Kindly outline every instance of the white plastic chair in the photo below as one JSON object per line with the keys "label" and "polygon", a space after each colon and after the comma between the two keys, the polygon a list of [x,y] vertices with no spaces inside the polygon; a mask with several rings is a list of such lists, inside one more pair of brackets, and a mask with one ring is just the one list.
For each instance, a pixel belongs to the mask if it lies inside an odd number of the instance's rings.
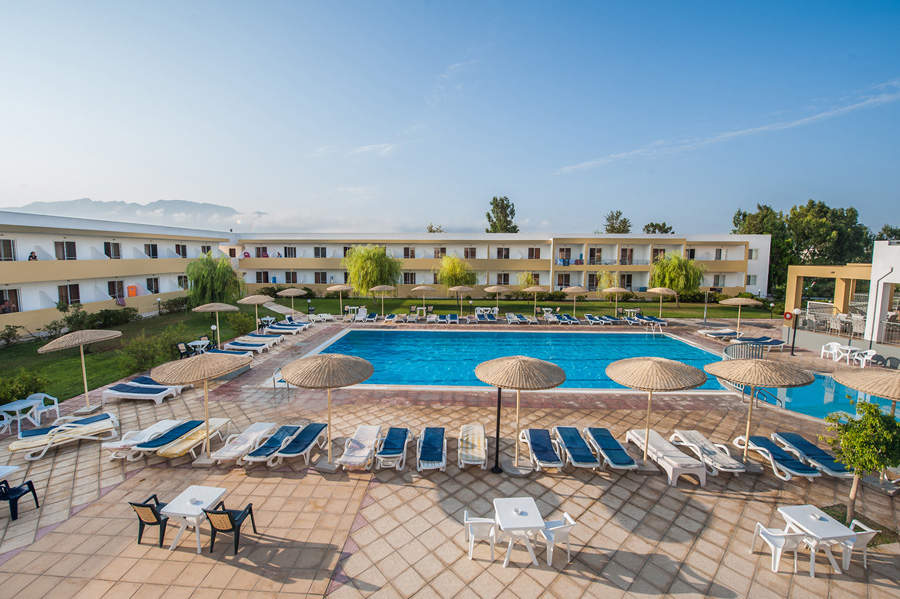
{"label": "white plastic chair", "polygon": [[799,548],[804,542],[807,536],[806,533],[790,533],[777,529],[770,529],[757,522],[753,538],[751,542],[750,553],[753,553],[753,549],[757,537],[762,538],[772,551],[772,572],[779,572],[779,565],[782,555],[786,551],[793,551],[794,555],[794,567],[793,571],[797,573],[797,552]]}
{"label": "white plastic chair", "polygon": [[463,523],[465,536],[464,539],[469,545],[468,556],[470,560],[473,559],[474,542],[477,540],[486,540],[490,542],[491,556],[491,561],[494,561],[495,556],[494,549],[496,536],[494,519],[485,518],[470,518],[467,510],[465,510]]}
{"label": "white plastic chair", "polygon": [[[58,402],[57,398],[50,396],[45,393],[35,393],[28,396],[26,399],[31,400],[41,399],[41,404],[37,405],[34,411],[35,418],[40,422],[43,413],[53,411],[56,415],[56,419],[60,418]],[[51,400],[50,404],[45,403],[47,400]]]}
{"label": "white plastic chair", "polygon": [[824,359],[826,356],[831,358],[835,361],[837,354],[837,348],[840,347],[840,343],[835,342],[832,342],[822,345],[820,357]]}
{"label": "white plastic chair", "polygon": [[867,570],[867,555],[868,545],[872,538],[881,531],[873,529],[863,524],[858,520],[854,519],[849,528],[857,533],[856,539],[852,541],[848,540],[841,543],[843,555],[843,568],[845,571],[849,568],[851,556],[854,549],[861,548],[863,552],[863,567]]}
{"label": "white plastic chair", "polygon": [[857,353],[854,357],[854,360],[858,363],[861,368],[865,368],[866,366],[871,364],[871,361],[875,354],[877,353],[876,350],[866,350],[866,351]]}
{"label": "white plastic chair", "polygon": [[11,433],[11,429],[12,419],[6,413],[0,412],[0,433],[6,432]]}
{"label": "white plastic chair", "polygon": [[545,528],[539,532],[544,539],[547,547],[547,562],[548,566],[552,566],[552,562],[554,545],[558,543],[565,543],[567,550],[567,563],[571,561],[570,537],[570,533],[576,524],[575,520],[567,513],[563,513],[563,521],[549,521],[545,522]]}

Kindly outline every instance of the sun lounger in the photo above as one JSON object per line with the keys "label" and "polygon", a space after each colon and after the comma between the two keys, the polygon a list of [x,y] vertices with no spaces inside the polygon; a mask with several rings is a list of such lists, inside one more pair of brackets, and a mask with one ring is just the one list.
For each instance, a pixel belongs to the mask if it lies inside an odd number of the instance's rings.
{"label": "sun lounger", "polygon": [[489,324],[495,324],[497,323],[497,319],[496,315],[491,313],[492,314],[485,314],[485,318],[486,317]]}
{"label": "sun lounger", "polygon": [[310,422],[283,447],[275,452],[271,458],[267,461],[267,467],[273,467],[278,466],[283,460],[292,458],[303,457],[307,466],[310,464],[310,458],[312,450],[317,446],[321,448],[325,448],[328,442],[327,431],[327,424],[323,423],[316,423]]}
{"label": "sun lounger", "polygon": [[383,324],[393,323],[396,322],[397,318],[396,314],[391,313],[391,314],[386,315],[383,321]]}
{"label": "sun lounger", "polygon": [[756,452],[769,462],[776,477],[789,482],[793,476],[803,476],[810,480],[815,477],[822,476],[819,470],[792,457],[780,447],[767,437],[751,435],[747,441],[742,435],[738,437],[732,442],[737,448],[743,450],[746,444],[749,449]]}
{"label": "sun lounger", "polygon": [[545,321],[549,324],[562,324],[563,321],[556,315],[551,313],[545,313],[543,317]]}
{"label": "sun lounger", "polygon": [[601,459],[600,470],[608,467],[620,470],[633,470],[637,469],[638,465],[635,461],[627,452],[618,440],[616,440],[608,429],[597,427],[586,427],[583,431],[589,444]]}
{"label": "sun lounger", "polygon": [[437,323],[440,324],[446,324],[448,323],[448,319],[447,315],[438,315],[437,319]]}
{"label": "sun lounger", "polygon": [[627,316],[621,319],[623,321],[630,326],[637,325],[642,325],[645,323],[636,317],[633,317]]}
{"label": "sun lounger", "polygon": [[537,318],[532,315],[525,315],[526,323],[529,324],[533,324],[535,325],[540,324]]}
{"label": "sun lounger", "polygon": [[[207,438],[206,426],[202,424],[194,430],[157,451],[158,456],[171,459],[180,458],[190,453],[192,457],[197,458]],[[231,418],[210,418],[209,423],[209,438],[217,437],[223,440],[228,435],[231,425]]]}
{"label": "sun lounger", "polygon": [[363,310],[358,310],[354,319],[354,322],[362,322],[364,323],[366,321],[367,311]]}
{"label": "sun lounger", "polygon": [[418,315],[416,315],[410,314],[406,316],[406,322],[409,323],[418,323]]}
{"label": "sun lounger", "polygon": [[378,314],[376,313],[370,313],[366,314],[364,322],[367,323],[376,323],[377,321]]}
{"label": "sun lounger", "polygon": [[730,455],[727,445],[712,442],[701,433],[695,430],[675,430],[669,439],[675,446],[682,446],[691,450],[704,465],[711,476],[716,476],[721,472],[727,472],[735,475],[746,471],[744,465]]}
{"label": "sun lounger", "polygon": [[459,316],[456,314],[450,314],[447,316],[448,324],[459,324]]}
{"label": "sun lounger", "polygon": [[[706,469],[703,463],[696,459],[685,454],[651,428],[647,456],[666,472],[671,486],[676,486],[679,476],[686,475],[694,475],[699,481],[701,486],[705,486],[706,480]],[[643,451],[645,442],[645,429],[632,429],[626,433],[626,441],[630,441]]]}
{"label": "sun lounger", "polygon": [[205,353],[212,353],[232,355],[241,356],[253,357],[253,351],[239,351],[219,349],[210,349]]}
{"label": "sun lounger", "polygon": [[193,420],[183,422],[178,425],[173,427],[164,433],[150,440],[142,442],[133,446],[132,449],[133,457],[128,460],[133,461],[140,457],[156,453],[160,449],[191,433],[198,427],[204,424],[204,420]]}
{"label": "sun lounger", "polygon": [[607,321],[601,318],[593,316],[592,314],[585,314],[585,319],[589,325],[600,324],[598,325],[603,325],[607,324]]}
{"label": "sun lounger", "polygon": [[567,426],[556,426],[551,430],[551,434],[556,438],[560,447],[565,455],[565,465],[572,465],[579,468],[600,468],[600,461],[593,453],[578,431],[577,427]]}
{"label": "sun lounger", "polygon": [[112,386],[103,392],[101,396],[101,406],[108,400],[113,398],[124,399],[142,399],[154,401],[156,405],[161,405],[164,399],[168,397],[175,397],[178,393],[174,387],[155,387],[136,385],[128,383],[121,383]]}
{"label": "sun lounger", "polygon": [[381,439],[376,448],[375,459],[375,469],[395,467],[397,471],[402,471],[405,467],[408,443],[411,437],[411,434],[408,428],[391,427],[385,436]]}
{"label": "sun lounger", "polygon": [[332,314],[328,313],[323,313],[318,315],[320,320],[324,322],[325,321],[334,322],[335,318]]}
{"label": "sun lounger", "polygon": [[622,320],[618,318],[608,315],[603,315],[599,317],[603,320],[608,324],[622,324]]}
{"label": "sun lounger", "polygon": [[772,348],[778,348],[780,352],[786,342],[764,336],[762,337],[744,337],[732,339],[732,342],[737,343],[750,344],[764,346],[768,352]]}
{"label": "sun lounger", "polygon": [[437,324],[438,322],[438,316],[434,314],[428,314],[426,317],[426,324]]}
{"label": "sun lounger", "polygon": [[179,420],[161,420],[142,430],[138,431],[129,431],[123,434],[121,439],[102,443],[100,448],[111,451],[110,460],[125,459],[128,461],[133,461],[139,458],[142,454],[141,452],[132,450],[135,446],[155,439],[165,434],[177,426],[181,425],[185,421]]}
{"label": "sun lounger", "polygon": [[512,313],[506,313],[505,315],[507,323],[508,324],[520,324],[520,323],[517,317]]}
{"label": "sun lounger", "polygon": [[478,317],[470,314],[465,317],[466,324],[477,324],[478,320]]}
{"label": "sun lounger", "polygon": [[645,320],[658,325],[663,326],[667,326],[669,323],[665,320],[651,315],[643,316]]}
{"label": "sun lounger", "polygon": [[577,325],[581,324],[579,319],[578,319],[572,315],[566,314],[559,314],[558,317],[562,319],[565,324],[573,325]]}
{"label": "sun lounger", "polygon": [[273,334],[249,333],[238,338],[238,342],[260,343],[264,343],[270,347],[285,340],[285,337],[281,334]]}
{"label": "sun lounger", "polygon": [[475,315],[476,321],[478,323],[487,323],[488,321],[487,317],[484,313],[479,313]]}
{"label": "sun lounger", "polygon": [[258,353],[261,353],[269,349],[266,344],[241,342],[237,341],[233,341],[223,345],[223,349],[228,350],[251,351]]}
{"label": "sun lounger", "polygon": [[528,321],[523,314],[517,314],[519,313],[515,314],[515,318],[518,320],[519,324],[529,324]]}
{"label": "sun lounger", "polygon": [[739,338],[742,334],[730,329],[717,329],[715,330],[699,330],[698,333],[714,339],[727,340],[735,339]]}
{"label": "sun lounger", "polygon": [[834,456],[816,445],[797,433],[781,432],[771,433],[772,440],[781,445],[784,449],[817,468],[822,472],[832,477],[847,478],[853,478],[853,471],[847,468],[841,463],[836,460]]}
{"label": "sun lounger", "polygon": [[185,388],[192,388],[193,384],[183,385],[163,385],[157,382],[148,376],[140,376],[128,382],[134,385],[157,387],[170,387],[175,389],[179,395]]}
{"label": "sun lounger", "polygon": [[264,334],[271,334],[284,335],[288,334],[292,335],[296,335],[302,332],[305,328],[301,327],[287,326],[277,325],[268,325],[264,330]]}
{"label": "sun lounger", "polygon": [[298,327],[302,330],[308,329],[312,324],[308,322],[304,322],[287,317],[286,319],[275,323],[271,326],[284,327]]}
{"label": "sun lounger", "polygon": [[381,438],[381,425],[360,425],[352,437],[347,439],[343,453],[337,460],[337,464],[346,470],[355,469],[369,469],[373,463],[375,448]]}
{"label": "sun lounger", "polygon": [[210,455],[211,459],[219,463],[234,462],[240,465],[247,454],[258,448],[262,441],[277,427],[276,423],[261,422],[263,423],[253,423],[242,432],[233,434],[226,438],[224,446]]}
{"label": "sun lounger", "polygon": [[257,448],[247,454],[243,461],[244,464],[250,463],[267,462],[273,457],[275,453],[292,441],[300,431],[302,427],[295,425],[286,425],[278,427],[271,435],[262,440]]}
{"label": "sun lounger", "polygon": [[447,451],[447,442],[445,434],[445,429],[441,427],[426,427],[420,434],[417,443],[417,470],[438,469],[441,471],[446,471]]}
{"label": "sun lounger", "polygon": [[483,469],[487,469],[487,442],[483,425],[477,424],[466,424],[461,426],[458,441],[458,466],[461,470],[467,465],[475,465],[479,466]]}
{"label": "sun lounger", "polygon": [[88,418],[64,417],[58,419],[49,427],[32,429],[19,432],[19,440],[14,441],[7,447],[10,452],[26,452],[24,458],[29,461],[37,460],[44,456],[49,449],[84,440],[101,441],[115,438],[118,434],[118,421],[111,413],[103,413]]}
{"label": "sun lounger", "polygon": [[550,433],[547,429],[527,429],[520,432],[520,441],[525,442],[528,446],[531,463],[536,471],[548,468],[555,468],[560,470],[564,467],[564,462],[560,455],[559,443],[551,438]]}

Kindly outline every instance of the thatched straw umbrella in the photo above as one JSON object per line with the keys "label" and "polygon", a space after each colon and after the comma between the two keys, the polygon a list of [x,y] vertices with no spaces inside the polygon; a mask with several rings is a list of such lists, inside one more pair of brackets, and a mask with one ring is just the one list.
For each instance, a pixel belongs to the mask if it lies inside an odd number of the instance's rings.
{"label": "thatched straw umbrella", "polygon": [[282,297],[291,297],[291,309],[294,313],[294,298],[297,297],[306,295],[307,293],[304,289],[294,288],[289,288],[280,291],[276,293],[277,296]]}
{"label": "thatched straw umbrella", "polygon": [[327,389],[328,397],[328,469],[332,469],[332,418],[331,395],[332,389],[345,387],[361,383],[370,377],[374,371],[372,364],[366,360],[358,357],[339,354],[317,354],[296,360],[282,367],[282,377],[288,383],[297,387],[312,389]]}
{"label": "thatched straw umbrella", "polygon": [[251,295],[244,298],[237,300],[237,304],[248,305],[254,305],[255,309],[255,315],[258,323],[259,322],[258,311],[258,306],[272,301],[274,299],[266,295]]}
{"label": "thatched straw umbrella", "polygon": [[229,304],[219,303],[209,303],[196,307],[191,311],[202,313],[207,313],[211,312],[215,313],[216,325],[216,347],[219,347],[221,343],[220,338],[220,330],[218,312],[235,312],[240,310],[237,307]]}
{"label": "thatched straw umbrella", "polygon": [[203,381],[206,434],[204,453],[195,463],[209,463],[210,446],[209,421],[209,395],[208,384],[209,380],[223,376],[247,366],[252,360],[250,356],[213,353],[203,353],[181,360],[172,361],[156,367],[151,370],[151,379],[165,385],[189,385]]}
{"label": "thatched straw umbrella", "polygon": [[344,284],[340,284],[336,285],[333,285],[326,288],[326,291],[331,292],[339,292],[339,298],[340,314],[343,314],[342,293],[346,291],[350,291],[354,288],[350,285]]}
{"label": "thatched straw umbrella", "polygon": [[523,356],[511,356],[494,359],[480,364],[475,369],[476,377],[483,382],[497,387],[497,425],[495,439],[495,464],[491,472],[498,473],[502,472],[499,463],[499,446],[502,388],[516,389],[516,430],[514,442],[515,448],[515,457],[514,468],[518,469],[519,458],[520,404],[520,391],[525,390],[543,390],[557,387],[566,381],[565,371],[555,364],[534,358]]}
{"label": "thatched straw umbrella", "polygon": [[455,286],[448,289],[449,291],[458,293],[458,299],[460,312],[462,312],[461,303],[461,293],[466,292],[470,292],[474,290],[473,288],[465,285],[461,285],[459,286]]}
{"label": "thatched straw umbrella", "polygon": [[485,287],[484,291],[487,293],[491,293],[496,294],[497,307],[499,312],[499,298],[500,294],[509,291],[509,288],[502,285],[495,285],[493,286]]}
{"label": "thatched straw umbrella", "polygon": [[381,301],[382,307],[382,319],[384,316],[384,298],[386,292],[395,291],[396,287],[389,285],[379,285],[374,287],[370,288],[370,291],[382,293]]}
{"label": "thatched straw umbrella", "polygon": [[611,293],[615,293],[615,314],[618,315],[617,305],[618,299],[618,293],[627,293],[628,289],[619,286],[616,286],[603,289],[602,292],[607,294]]}
{"label": "thatched straw umbrella", "polygon": [[573,295],[573,317],[577,318],[576,311],[576,306],[577,294],[581,293],[585,293],[587,291],[581,286],[571,286],[563,289],[562,291],[568,294]]}
{"label": "thatched straw umbrella", "polygon": [[655,287],[647,290],[649,293],[659,294],[660,298],[659,311],[659,318],[662,318],[662,303],[664,295],[678,295],[675,291],[669,288],[663,287]]}
{"label": "thatched straw umbrella", "polygon": [[92,408],[90,403],[83,347],[88,344],[117,338],[122,335],[121,331],[111,330],[82,330],[69,333],[58,338],[38,349],[38,353],[42,354],[74,347],[79,347],[85,395],[85,407],[78,410],[74,414],[89,414],[100,407]]}
{"label": "thatched straw umbrella", "polygon": [[415,287],[410,291],[417,292],[423,292],[423,310],[425,307],[425,292],[434,292],[437,290],[433,287],[428,285],[423,285]]}
{"label": "thatched straw umbrella", "polygon": [[522,290],[524,292],[529,293],[534,293],[534,313],[537,314],[536,299],[538,293],[545,293],[549,290],[547,288],[540,286],[530,286]]}
{"label": "thatched straw umbrella", "polygon": [[707,378],[703,372],[692,366],[676,361],[658,357],[635,357],[616,361],[607,366],[606,373],[613,381],[630,388],[648,392],[648,396],[645,443],[643,459],[646,463],[649,443],[650,419],[653,393],[681,391],[695,388],[705,383]]}
{"label": "thatched straw umbrella", "polygon": [[755,391],[756,387],[768,387],[785,388],[805,386],[811,384],[814,380],[814,376],[810,373],[779,361],[763,359],[736,359],[717,362],[704,366],[704,370],[709,374],[717,378],[739,385],[751,386],[750,401],[745,433],[745,445],[742,459],[746,462]]}
{"label": "thatched straw umbrella", "polygon": [[840,368],[834,372],[834,381],[861,392],[891,401],[892,405],[890,415],[895,416],[897,402],[900,398],[900,371],[881,368]]}
{"label": "thatched straw umbrella", "polygon": [[738,334],[740,330],[741,310],[742,306],[759,306],[763,303],[754,299],[742,297],[736,297],[723,300],[717,303],[723,305],[738,306],[738,315],[736,331]]}

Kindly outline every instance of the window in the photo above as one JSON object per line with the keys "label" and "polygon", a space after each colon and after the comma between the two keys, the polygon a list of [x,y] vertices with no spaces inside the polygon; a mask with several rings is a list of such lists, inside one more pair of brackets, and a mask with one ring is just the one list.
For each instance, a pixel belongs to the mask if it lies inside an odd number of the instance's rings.
{"label": "window", "polygon": [[187,258],[187,244],[175,244],[175,253],[182,258]]}
{"label": "window", "polygon": [[696,254],[696,249],[694,248],[687,248],[686,251],[686,259],[691,260],[695,260]]}
{"label": "window", "polygon": [[327,258],[327,248],[322,246],[314,247],[314,258]]}
{"label": "window", "polygon": [[403,250],[403,257],[406,259],[415,259],[415,248],[413,247],[404,247]]}
{"label": "window", "polygon": [[269,283],[269,275],[268,271],[256,271],[256,283]]}
{"label": "window", "polygon": [[104,242],[104,253],[108,258],[113,259],[121,259],[121,250],[120,243],[116,242]]}
{"label": "window", "polygon": [[439,259],[446,255],[446,247],[435,247],[433,256],[435,259]]}
{"label": "window", "polygon": [[75,242],[69,241],[58,241],[54,242],[56,259],[59,260],[76,260],[76,247]]}
{"label": "window", "polygon": [[558,254],[559,259],[564,260],[570,260],[571,258],[571,248],[559,248],[559,256]]}
{"label": "window", "polygon": [[344,271],[343,276],[343,280],[344,284],[349,284],[349,273],[346,271]]}
{"label": "window", "polygon": [[350,250],[352,246],[344,246],[343,249],[343,256],[346,257]]}
{"label": "window", "polygon": [[[18,289],[7,289],[3,290],[0,290],[0,303],[8,300],[10,303],[10,308],[11,312],[18,312],[23,311],[20,302],[20,295]],[[77,294],[77,285],[75,285]]]}
{"label": "window", "polygon": [[144,252],[149,258],[154,259],[158,259],[158,248],[157,244],[153,244],[147,243],[149,244],[144,244]]}
{"label": "window", "polygon": [[297,284],[298,280],[297,277],[297,273],[293,271],[285,271],[284,276],[286,284]]}
{"label": "window", "polygon": [[185,275],[177,275],[177,283],[178,287],[184,290],[187,290],[189,286],[189,278]]}
{"label": "window", "polygon": [[749,249],[748,252],[748,260],[758,260],[759,258],[759,249]]}
{"label": "window", "polygon": [[16,259],[15,254],[15,241],[8,239],[2,239],[0,242],[0,261],[13,261]]}
{"label": "window", "polygon": [[282,249],[284,249],[284,257],[287,258],[296,258],[296,248],[294,247],[286,246]]}
{"label": "window", "polygon": [[633,248],[620,248],[620,265],[631,265],[633,262]]}
{"label": "window", "polygon": [[464,248],[464,259],[476,259],[476,248],[474,247],[468,247]]}
{"label": "window", "polygon": [[267,247],[265,246],[255,247],[255,257],[258,258],[263,258],[268,257]]}
{"label": "window", "polygon": [[496,255],[497,259],[509,259],[509,248],[499,247],[496,250]]}
{"label": "window", "polygon": [[509,285],[509,273],[496,273],[496,285]]}
{"label": "window", "polygon": [[315,277],[314,282],[317,284],[327,284],[327,273],[324,271],[318,271],[314,273]]}
{"label": "window", "polygon": [[757,285],[757,275],[747,275],[746,278],[746,286],[753,286]]}
{"label": "window", "polygon": [[589,273],[587,281],[587,291],[594,291],[597,286],[597,275],[594,273]]}
{"label": "window", "polygon": [[412,272],[403,272],[403,285],[416,285],[416,273]]}
{"label": "window", "polygon": [[211,252],[211,246],[209,245],[201,245],[201,254],[207,254]]}
{"label": "window", "polygon": [[533,260],[539,260],[541,256],[540,257],[541,252],[541,248],[535,247],[531,247],[533,248],[528,248],[528,259]]}
{"label": "window", "polygon": [[723,260],[725,254],[723,249],[721,248],[716,248],[715,251],[715,260]]}
{"label": "window", "polygon": [[237,255],[236,250],[235,248],[229,248],[228,253],[229,251],[229,257],[232,258],[236,258]]}
{"label": "window", "polygon": [[654,263],[661,259],[665,257],[666,250],[662,248],[653,248],[651,252],[651,258],[653,263]]}
{"label": "window", "polygon": [[558,273],[557,284],[559,288],[565,288],[570,286],[570,273]]}
{"label": "window", "polygon": [[65,305],[80,304],[80,289],[78,284],[70,284],[58,286],[59,301]]}
{"label": "window", "polygon": [[588,265],[597,265],[602,263],[602,248],[589,248],[588,253]]}
{"label": "window", "polygon": [[725,287],[725,274],[717,274],[713,276],[713,286],[721,288],[721,287]]}
{"label": "window", "polygon": [[149,294],[157,294],[160,292],[159,281],[159,277],[155,277],[151,278],[147,278],[146,283],[146,288]]}
{"label": "window", "polygon": [[633,278],[633,274],[620,274],[620,286],[625,288],[630,291],[632,288]]}
{"label": "window", "polygon": [[536,286],[540,285],[540,274],[538,273],[532,273],[533,284]]}
{"label": "window", "polygon": [[111,298],[116,299],[124,298],[124,283],[121,281],[108,281],[108,294]]}

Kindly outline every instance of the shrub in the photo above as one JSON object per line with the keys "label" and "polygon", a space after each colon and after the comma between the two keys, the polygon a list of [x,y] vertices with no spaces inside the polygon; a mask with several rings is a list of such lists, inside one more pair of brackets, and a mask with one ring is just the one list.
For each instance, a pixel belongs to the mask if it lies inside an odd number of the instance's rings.
{"label": "shrub", "polygon": [[229,324],[235,331],[239,335],[244,335],[257,329],[255,317],[252,314],[240,312],[234,312],[227,315],[226,319]]}
{"label": "shrub", "polygon": [[148,338],[142,331],[141,334],[133,338],[127,343],[124,346],[119,354],[119,359],[122,366],[129,374],[148,370],[158,363],[160,348],[159,340],[155,338]]}
{"label": "shrub", "polygon": [[276,295],[277,291],[276,287],[272,286],[260,287],[256,292],[257,295],[267,295],[274,298]]}
{"label": "shrub", "polygon": [[6,325],[4,329],[0,333],[0,338],[4,343],[4,347],[9,346],[19,338],[19,329],[23,329],[24,327],[17,325]]}
{"label": "shrub", "polygon": [[63,320],[67,329],[71,332],[89,328],[88,323],[88,315],[81,304],[76,303],[69,306],[65,313]]}
{"label": "shrub", "polygon": [[184,297],[178,297],[163,301],[160,304],[160,314],[186,312],[188,308],[188,299],[185,295]]}
{"label": "shrub", "polygon": [[317,296],[316,292],[312,289],[308,287],[303,287],[303,288],[306,292],[305,298],[310,299],[315,299]]}
{"label": "shrub", "polygon": [[44,391],[49,382],[46,378],[33,371],[28,371],[23,368],[0,379],[0,403],[7,403],[25,398],[30,394]]}
{"label": "shrub", "polygon": [[107,328],[132,322],[143,319],[136,308],[130,307],[124,307],[124,308],[113,310],[104,309],[94,314],[88,315],[86,321],[89,328],[94,329]]}
{"label": "shrub", "polygon": [[48,338],[55,338],[61,334],[65,324],[62,320],[54,320],[39,329],[39,330],[45,334]]}

